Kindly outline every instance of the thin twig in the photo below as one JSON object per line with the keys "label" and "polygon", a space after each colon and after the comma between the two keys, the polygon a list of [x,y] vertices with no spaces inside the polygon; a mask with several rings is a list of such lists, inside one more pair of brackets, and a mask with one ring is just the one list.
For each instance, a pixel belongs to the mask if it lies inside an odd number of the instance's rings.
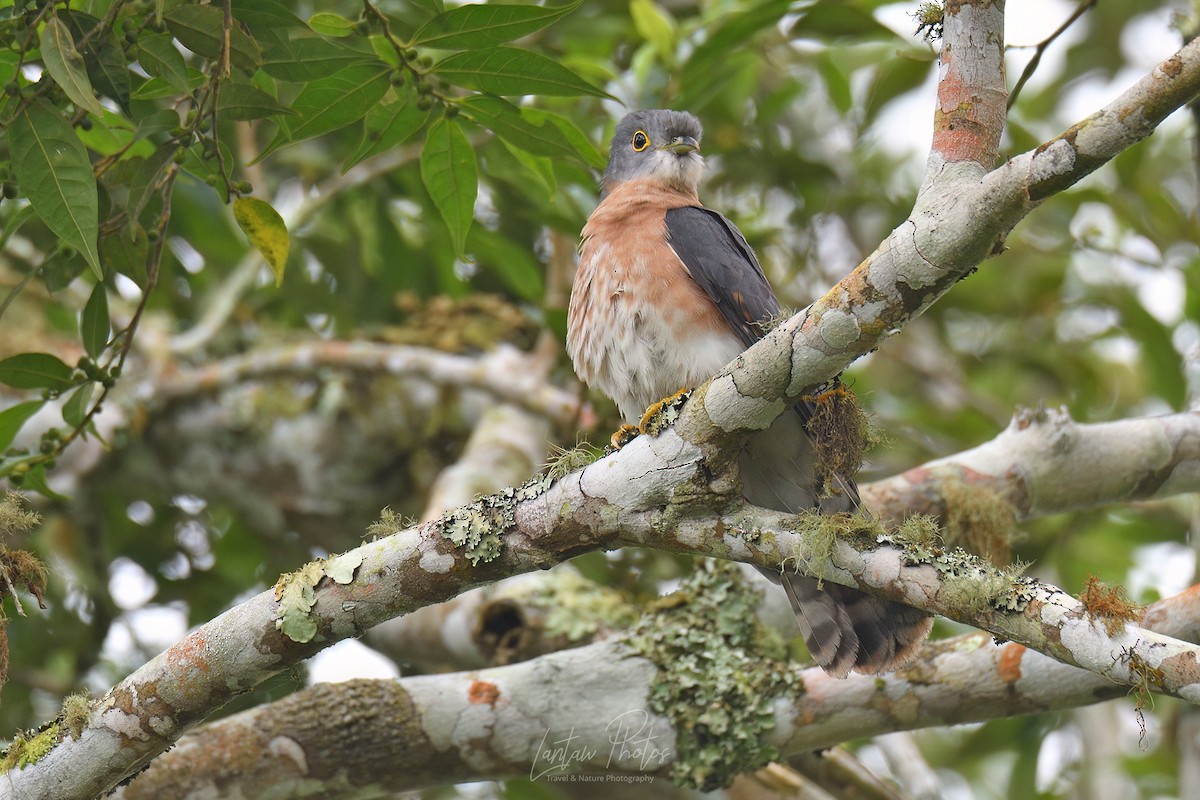
{"label": "thin twig", "polygon": [[1007,108],[1011,109],[1014,105],[1018,96],[1026,82],[1030,79],[1038,66],[1043,55],[1052,43],[1059,37],[1076,21],[1096,4],[1097,0],[1084,0],[1066,20],[1048,37],[1036,45],[1035,53],[1025,68],[1010,94],[1007,103]]}

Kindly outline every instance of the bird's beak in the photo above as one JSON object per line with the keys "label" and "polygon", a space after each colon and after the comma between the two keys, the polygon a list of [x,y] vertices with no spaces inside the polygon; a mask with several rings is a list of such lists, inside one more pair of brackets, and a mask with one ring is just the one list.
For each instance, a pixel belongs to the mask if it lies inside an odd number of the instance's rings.
{"label": "bird's beak", "polygon": [[662,147],[661,149],[680,156],[699,151],[700,147],[699,143],[695,138],[688,136],[681,136],[675,138],[670,142]]}

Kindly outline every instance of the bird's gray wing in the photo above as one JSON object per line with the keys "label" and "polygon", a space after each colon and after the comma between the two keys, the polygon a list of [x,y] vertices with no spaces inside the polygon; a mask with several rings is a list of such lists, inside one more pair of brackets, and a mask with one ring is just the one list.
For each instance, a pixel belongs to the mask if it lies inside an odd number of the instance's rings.
{"label": "bird's gray wing", "polygon": [[668,241],[695,281],[713,301],[724,318],[747,347],[763,337],[763,322],[779,314],[779,304],[752,249],[736,226],[721,214],[703,207],[687,206],[668,210],[666,214]]}
{"label": "bird's gray wing", "polygon": [[[815,579],[792,573],[763,572],[773,580],[782,580],[813,659],[830,673],[842,678],[853,669],[872,674],[899,668],[914,658],[932,623],[927,613],[829,582],[822,588]],[[764,336],[763,322],[779,314],[779,304],[753,251],[737,227],[721,214],[706,208],[689,206],[667,210],[665,219],[670,244],[694,280],[710,298],[732,329],[747,347]],[[738,461],[746,498],[753,504],[793,513],[820,507],[826,513],[859,508],[857,486],[851,477],[834,476],[842,491],[837,497],[819,499],[812,460],[812,446],[805,429],[813,410],[807,403],[796,404],[796,416],[784,415],[766,430],[752,436]]]}

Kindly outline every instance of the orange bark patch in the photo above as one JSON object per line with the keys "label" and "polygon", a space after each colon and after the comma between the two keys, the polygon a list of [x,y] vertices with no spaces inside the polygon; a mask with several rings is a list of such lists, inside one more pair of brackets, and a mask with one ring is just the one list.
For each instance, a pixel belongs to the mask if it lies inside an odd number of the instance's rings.
{"label": "orange bark patch", "polygon": [[500,690],[494,683],[477,680],[473,681],[468,691],[468,701],[472,704],[486,704],[494,706],[500,697]]}
{"label": "orange bark patch", "polygon": [[1010,685],[1014,684],[1022,677],[1021,668],[1021,662],[1027,647],[1019,644],[1011,643],[1002,648],[997,670],[1000,677],[1005,683]]}

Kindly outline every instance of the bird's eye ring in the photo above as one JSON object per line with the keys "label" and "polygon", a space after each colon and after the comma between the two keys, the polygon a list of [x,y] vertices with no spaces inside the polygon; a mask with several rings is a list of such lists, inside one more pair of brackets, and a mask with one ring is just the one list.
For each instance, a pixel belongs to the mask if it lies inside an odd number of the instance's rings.
{"label": "bird's eye ring", "polygon": [[650,146],[650,140],[644,131],[639,130],[634,133],[632,140],[632,148],[637,152],[643,151]]}

